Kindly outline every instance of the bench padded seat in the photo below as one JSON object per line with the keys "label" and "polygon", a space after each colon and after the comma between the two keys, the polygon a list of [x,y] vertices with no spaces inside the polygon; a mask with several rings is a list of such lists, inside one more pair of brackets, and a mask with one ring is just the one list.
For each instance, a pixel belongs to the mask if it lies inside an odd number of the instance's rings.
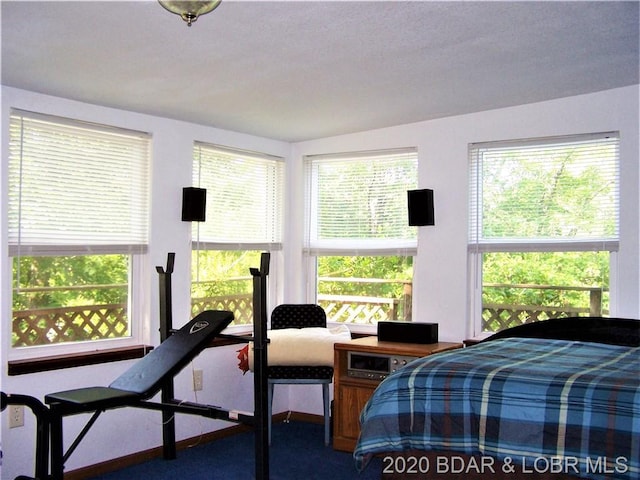
{"label": "bench padded seat", "polygon": [[131,405],[151,397],[160,391],[164,382],[174,377],[218,335],[224,330],[233,319],[233,313],[226,311],[215,311],[209,310],[201,313],[194,318],[121,375],[107,387],[90,387],[52,393],[45,396],[45,403],[69,413],[77,413],[93,410],[101,410]]}
{"label": "bench padded seat", "polygon": [[50,404],[62,404],[73,405],[78,411],[91,410],[95,409],[96,404],[104,408],[113,408],[130,404],[135,401],[142,398],[139,394],[120,390],[108,387],[90,387],[65,391],[46,395],[45,398],[45,403]]}

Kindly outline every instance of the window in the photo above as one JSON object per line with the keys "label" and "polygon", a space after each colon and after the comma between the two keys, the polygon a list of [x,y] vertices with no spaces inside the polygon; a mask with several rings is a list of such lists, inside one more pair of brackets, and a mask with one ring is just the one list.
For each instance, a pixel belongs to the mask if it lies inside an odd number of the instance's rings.
{"label": "window", "polygon": [[[282,249],[282,225],[284,170],[284,160],[278,157],[197,142],[194,147],[193,178],[194,185],[207,190],[207,203],[206,222],[193,222],[192,287],[192,314],[208,308],[234,311],[234,325],[253,323],[252,284],[249,267],[260,267],[260,255],[262,251],[274,252]],[[274,278],[274,256],[271,257],[270,278]],[[271,281],[268,288],[273,289],[275,282]]]}
{"label": "window", "polygon": [[137,340],[138,325],[132,322],[140,302],[132,287],[137,281],[139,257],[146,252],[147,240],[149,148],[149,135],[143,133],[28,112],[13,110],[10,118],[8,232],[9,254],[13,260],[13,290],[12,353],[16,356],[30,355],[41,347],[90,344],[94,351],[99,340],[105,348],[111,339]]}
{"label": "window", "polygon": [[566,137],[476,144],[470,145],[470,231],[469,250],[473,274],[472,301],[477,327],[484,331],[494,331],[537,320],[578,315],[608,315],[611,257],[618,248],[619,168],[619,140],[617,132]]}
{"label": "window", "polygon": [[381,320],[411,320],[411,288],[413,273],[413,256],[416,250],[416,228],[408,226],[407,209],[407,191],[417,187],[417,150],[410,148],[404,149],[346,154],[309,156],[305,158],[306,180],[306,230],[305,249],[309,263],[309,277],[315,279],[308,295],[324,307],[329,321],[362,324],[375,324]]}

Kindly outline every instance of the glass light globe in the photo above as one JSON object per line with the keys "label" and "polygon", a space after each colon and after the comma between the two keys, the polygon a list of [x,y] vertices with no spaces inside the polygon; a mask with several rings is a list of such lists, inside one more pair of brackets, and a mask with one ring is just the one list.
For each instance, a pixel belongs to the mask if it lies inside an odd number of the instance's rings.
{"label": "glass light globe", "polygon": [[158,0],[163,7],[170,12],[181,16],[182,19],[190,26],[196,21],[199,16],[209,13],[215,9],[221,2],[221,0],[203,1]]}

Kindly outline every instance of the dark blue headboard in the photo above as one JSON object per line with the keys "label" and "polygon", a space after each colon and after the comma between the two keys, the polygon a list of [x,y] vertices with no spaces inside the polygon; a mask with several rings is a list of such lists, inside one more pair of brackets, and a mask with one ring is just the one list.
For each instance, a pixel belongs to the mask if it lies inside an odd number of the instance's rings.
{"label": "dark blue headboard", "polygon": [[570,340],[610,344],[636,347],[640,346],[640,320],[617,318],[593,317],[570,317],[534,322],[506,329],[491,336],[483,341],[489,341],[500,338],[520,337]]}

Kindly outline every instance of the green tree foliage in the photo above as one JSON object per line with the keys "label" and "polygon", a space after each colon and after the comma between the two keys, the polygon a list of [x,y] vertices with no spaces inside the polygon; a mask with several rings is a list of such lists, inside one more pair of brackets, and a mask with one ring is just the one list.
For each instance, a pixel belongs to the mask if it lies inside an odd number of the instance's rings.
{"label": "green tree foliage", "polygon": [[[483,304],[529,305],[538,305],[564,307],[578,306],[589,307],[589,291],[551,288],[521,288],[514,285],[525,285],[559,287],[592,287],[607,291],[609,275],[609,252],[530,252],[526,253],[489,253],[483,255]],[[604,295],[602,309],[608,310],[607,295]],[[508,284],[512,286],[490,286]]]}
{"label": "green tree foliage", "polygon": [[13,310],[27,310],[71,306],[127,303],[128,289],[129,257],[125,255],[78,255],[74,256],[26,257],[15,258],[13,264],[14,293],[13,298]]}
{"label": "green tree foliage", "polygon": [[[527,151],[521,151],[492,162],[487,162],[488,167],[483,171],[482,212],[482,238],[489,242],[493,240],[523,241],[530,243],[588,238],[596,229],[602,237],[612,235],[616,228],[616,218],[607,207],[614,204],[615,192],[611,182],[604,181],[597,163],[580,162],[579,151],[530,159]],[[483,284],[518,284],[543,286],[594,287],[609,291],[609,252],[533,252],[522,253],[487,253],[483,255]],[[589,293],[568,290],[502,287],[484,287],[482,302],[514,305],[589,306]],[[522,250],[530,250],[525,244]]]}
{"label": "green tree foliage", "polygon": [[[325,294],[342,295],[376,296],[390,298],[402,298],[404,283],[411,283],[413,274],[413,258],[396,256],[332,256],[330,257],[318,257],[318,278],[331,278],[352,279],[352,281],[338,281],[322,280],[319,285],[319,293]],[[358,279],[381,280],[388,280],[385,282],[376,283],[368,282],[359,282]]]}
{"label": "green tree foliage", "polygon": [[239,294],[248,294],[252,292],[253,284],[250,274],[250,268],[257,268],[260,264],[261,251],[246,251],[203,250],[192,252],[192,298],[203,298]]}
{"label": "green tree foliage", "polygon": [[413,257],[391,256],[333,256],[329,257],[318,257],[318,283],[317,287],[318,295],[328,295],[372,297],[398,300],[398,307],[397,318],[402,319],[407,317],[410,306],[401,301],[405,299],[410,303],[411,288],[413,273]]}

